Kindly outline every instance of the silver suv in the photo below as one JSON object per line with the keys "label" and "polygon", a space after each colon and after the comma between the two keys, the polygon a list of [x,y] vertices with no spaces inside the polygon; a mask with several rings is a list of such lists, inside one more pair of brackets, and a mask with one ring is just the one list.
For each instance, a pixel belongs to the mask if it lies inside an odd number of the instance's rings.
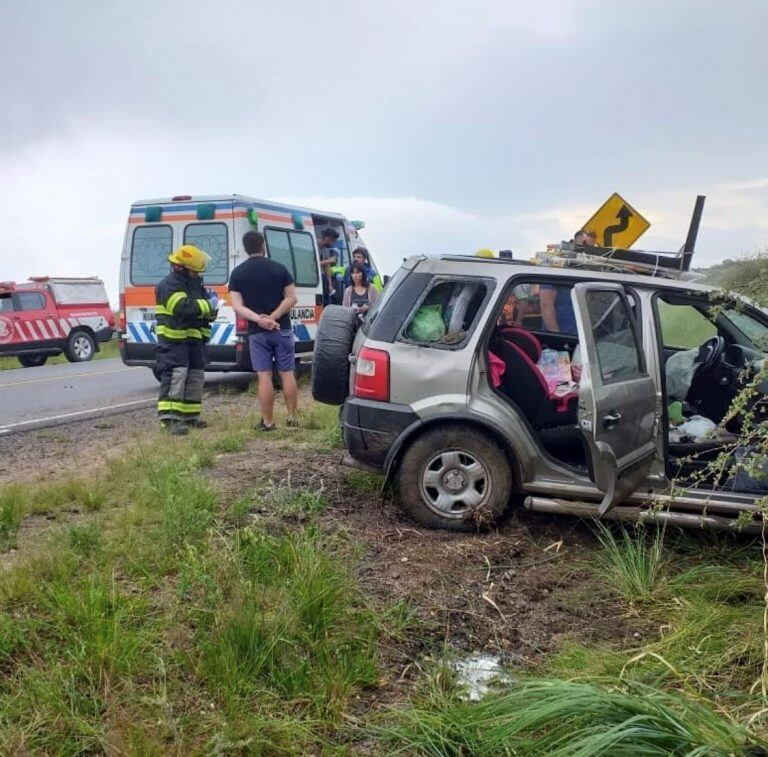
{"label": "silver suv", "polygon": [[[312,387],[316,400],[340,405],[347,464],[384,474],[404,510],[426,527],[468,530],[498,520],[514,501],[533,511],[636,521],[670,521],[685,527],[760,529],[757,500],[768,487],[734,463],[715,475],[709,463],[731,448],[730,462],[753,453],[737,443],[740,418],[726,418],[732,399],[761,368],[768,335],[768,316],[748,303],[725,298],[709,286],[643,275],[552,267],[464,256],[419,257],[407,260],[386,287],[374,310],[362,324],[351,310],[327,307],[318,329]],[[764,413],[764,395],[760,395],[753,410]]]}

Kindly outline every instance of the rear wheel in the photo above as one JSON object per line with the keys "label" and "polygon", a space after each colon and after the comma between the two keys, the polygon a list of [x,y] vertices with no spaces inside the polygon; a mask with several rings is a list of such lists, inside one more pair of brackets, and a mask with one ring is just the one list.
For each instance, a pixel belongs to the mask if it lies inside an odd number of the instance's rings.
{"label": "rear wheel", "polygon": [[19,355],[18,360],[23,367],[38,367],[44,365],[48,359],[48,355],[42,354],[44,355]]}
{"label": "rear wheel", "polygon": [[84,331],[73,331],[69,335],[65,349],[65,355],[70,362],[83,362],[90,361],[93,357],[95,353],[95,342],[92,336]]}
{"label": "rear wheel", "polygon": [[406,451],[399,467],[396,479],[398,497],[401,507],[423,526],[456,531],[471,531],[495,523],[507,510],[512,492],[512,476],[508,461],[504,453],[490,437],[472,427],[459,424],[436,427],[418,438]]}

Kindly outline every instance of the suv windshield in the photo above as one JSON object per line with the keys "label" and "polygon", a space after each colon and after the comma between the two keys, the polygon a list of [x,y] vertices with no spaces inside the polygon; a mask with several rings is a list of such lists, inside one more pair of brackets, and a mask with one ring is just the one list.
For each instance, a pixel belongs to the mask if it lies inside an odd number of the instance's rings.
{"label": "suv windshield", "polygon": [[742,310],[727,309],[723,311],[723,317],[727,320],[740,331],[759,349],[763,351],[768,351],[768,325]]}

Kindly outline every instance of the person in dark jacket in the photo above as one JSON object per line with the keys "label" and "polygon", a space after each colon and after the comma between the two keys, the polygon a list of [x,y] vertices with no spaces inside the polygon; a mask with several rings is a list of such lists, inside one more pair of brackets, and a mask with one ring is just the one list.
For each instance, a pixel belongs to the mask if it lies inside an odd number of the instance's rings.
{"label": "person in dark jacket", "polygon": [[186,435],[190,427],[202,428],[207,425],[200,417],[206,355],[206,345],[211,333],[210,324],[217,316],[218,298],[214,291],[205,291],[202,276],[211,257],[194,245],[184,245],[167,257],[173,269],[156,287],[156,324],[157,342],[156,363],[160,378],[158,411],[161,427],[174,435]]}

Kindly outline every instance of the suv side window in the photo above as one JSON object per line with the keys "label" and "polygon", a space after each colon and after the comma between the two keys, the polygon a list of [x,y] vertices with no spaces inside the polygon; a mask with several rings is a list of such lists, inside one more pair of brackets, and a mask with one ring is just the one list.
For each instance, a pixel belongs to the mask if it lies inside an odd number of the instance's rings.
{"label": "suv side window", "polygon": [[593,333],[597,351],[598,362],[603,383],[638,377],[645,374],[644,359],[637,339],[634,321],[626,299],[616,292],[598,291],[589,291],[586,297],[589,319],[589,326]]}
{"label": "suv side window", "polygon": [[487,281],[476,279],[436,279],[411,316],[403,333],[404,340],[435,346],[448,347],[461,347],[472,332],[489,294],[490,288]]}
{"label": "suv side window", "polygon": [[665,301],[662,297],[658,297],[656,301],[663,345],[667,348],[690,349],[697,348],[710,337],[717,335],[717,327],[706,315],[691,304],[679,304]]}

